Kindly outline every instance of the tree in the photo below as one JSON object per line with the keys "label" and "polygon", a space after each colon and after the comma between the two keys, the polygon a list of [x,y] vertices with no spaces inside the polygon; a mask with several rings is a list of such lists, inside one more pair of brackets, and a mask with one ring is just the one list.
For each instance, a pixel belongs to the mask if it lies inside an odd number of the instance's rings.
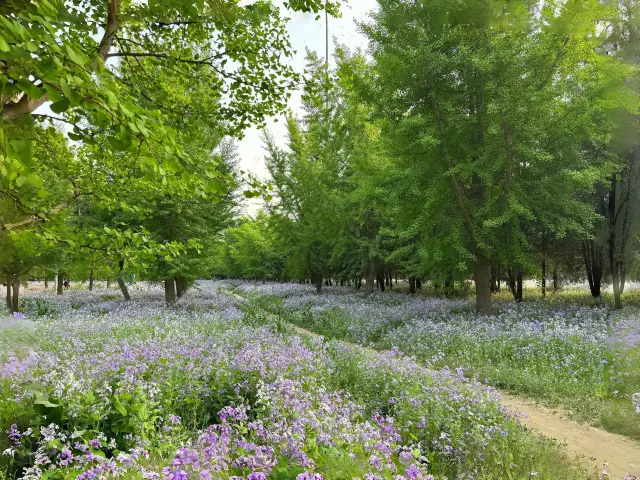
{"label": "tree", "polygon": [[[49,101],[52,113],[71,128],[69,138],[92,148],[60,176],[69,182],[68,197],[53,206],[26,205],[22,210],[26,217],[19,223],[2,224],[4,230],[34,226],[58,214],[81,197],[89,195],[106,205],[134,205],[124,179],[132,168],[140,173],[140,183],[161,185],[168,191],[189,190],[197,195],[207,195],[219,189],[219,177],[214,168],[185,182],[194,161],[176,140],[176,131],[164,121],[167,114],[188,114],[215,118],[229,135],[237,136],[251,123],[258,124],[285,106],[297,76],[284,60],[293,53],[286,32],[286,20],[280,10],[265,0],[245,5],[234,0],[183,2],[163,0],[152,4],[114,0],[88,0],[72,5],[64,1],[32,2],[15,0],[3,3],[0,19],[0,104],[2,108],[0,130],[0,189],[4,195],[15,197],[15,188],[26,183],[42,186],[42,169],[60,173],[60,165],[43,161],[31,154],[38,143],[36,120],[47,121],[53,116],[36,109]],[[206,81],[216,100],[214,109],[211,103],[186,103],[165,84],[152,78],[145,82],[138,81],[146,71],[141,60],[162,70],[174,72],[180,84],[193,85]],[[339,3],[314,0],[297,0],[284,3],[290,11],[318,11],[325,8],[332,14],[338,14]],[[122,66],[129,62],[141,71],[137,77],[128,75]],[[117,181],[103,182],[102,172],[108,172]],[[159,89],[167,93],[160,102],[155,94]]]}
{"label": "tree", "polygon": [[445,0],[423,3],[379,0],[379,10],[373,14],[373,21],[361,28],[370,40],[378,80],[368,97],[376,102],[398,170],[405,172],[404,189],[420,193],[411,199],[411,207],[430,240],[459,255],[450,268],[465,269],[470,266],[476,282],[476,310],[483,315],[491,312],[491,263],[506,242],[511,259],[530,255],[524,224],[534,222],[559,238],[572,231],[587,232],[596,216],[579,194],[607,175],[612,162],[588,159],[583,155],[584,145],[600,143],[611,129],[603,115],[623,90],[626,71],[617,59],[598,55],[595,49],[605,41],[597,23],[608,24],[615,18],[615,9],[595,1],[565,3],[562,8],[555,8],[555,2],[536,2],[472,1],[460,2]]}

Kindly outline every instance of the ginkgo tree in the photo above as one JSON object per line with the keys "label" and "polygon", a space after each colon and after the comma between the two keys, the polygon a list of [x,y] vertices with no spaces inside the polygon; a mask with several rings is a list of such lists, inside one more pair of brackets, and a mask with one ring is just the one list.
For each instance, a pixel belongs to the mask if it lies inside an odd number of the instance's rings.
{"label": "ginkgo tree", "polygon": [[397,172],[404,172],[403,191],[421,192],[417,198],[395,197],[404,207],[406,217],[432,245],[430,252],[444,252],[445,256],[431,256],[432,265],[443,271],[442,259],[448,259],[450,270],[474,271],[477,312],[491,313],[491,262],[505,257],[518,261],[532,253],[527,233],[533,225],[559,238],[571,231],[587,236],[596,214],[581,194],[589,191],[615,167],[615,159],[605,156],[594,158],[584,154],[586,145],[604,146],[612,126],[605,113],[623,104],[629,98],[624,81],[630,71],[617,59],[597,52],[618,14],[615,5],[594,0],[558,2],[451,1],[407,2],[380,0],[371,22],[361,27],[370,40],[376,78],[368,97],[376,103]]}
{"label": "ginkgo tree", "polygon": [[[164,0],[147,2],[123,0],[86,0],[71,3],[60,0],[21,1],[11,0],[0,7],[0,193],[6,197],[16,197],[16,189],[27,182],[39,186],[42,198],[48,194],[47,185],[42,183],[42,170],[52,167],[33,154],[37,139],[35,122],[55,117],[65,124],[71,140],[95,147],[88,158],[79,157],[69,177],[70,193],[68,199],[42,211],[36,203],[22,205],[26,217],[20,224],[2,224],[1,229],[24,228],[46,220],[83,195],[92,195],[106,204],[131,202],[120,194],[127,186],[94,182],[96,169],[122,173],[134,167],[147,182],[162,185],[168,190],[190,190],[199,196],[218,195],[227,185],[214,168],[186,182],[194,161],[176,140],[176,132],[165,120],[166,116],[184,114],[215,118],[220,121],[225,134],[238,137],[247,126],[262,123],[267,116],[277,113],[285,106],[298,77],[285,60],[293,54],[286,30],[286,11],[318,11],[323,8],[336,16],[340,4],[334,1],[300,0],[286,2],[283,11],[267,0],[253,2]],[[156,82],[153,87],[167,94],[160,100],[147,90],[154,81],[138,82],[118,66],[126,62],[146,73],[140,59],[152,62],[156,69],[172,71],[175,81],[189,85],[206,84],[208,93],[217,101],[186,102],[167,85]]]}

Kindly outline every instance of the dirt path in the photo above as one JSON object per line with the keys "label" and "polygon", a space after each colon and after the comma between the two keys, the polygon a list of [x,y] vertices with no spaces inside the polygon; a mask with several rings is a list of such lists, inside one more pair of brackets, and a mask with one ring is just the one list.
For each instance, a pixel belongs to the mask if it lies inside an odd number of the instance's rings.
{"label": "dirt path", "polygon": [[[571,457],[576,457],[578,461],[588,469],[597,469],[603,479],[619,480],[634,479],[640,480],[640,444],[626,437],[608,432],[604,430],[575,422],[564,417],[561,413],[545,408],[523,398],[500,392],[502,397],[502,404],[513,413],[520,413],[525,415],[522,419],[523,424],[532,431],[555,440],[566,446],[567,452]],[[290,324],[291,328],[298,334],[315,337],[322,336],[303,328]],[[362,348],[367,348],[357,345],[353,345]]]}
{"label": "dirt path", "polygon": [[[566,446],[567,452],[570,457],[574,457],[589,470],[597,468],[602,477],[614,480],[623,480],[628,475],[632,478],[640,479],[640,444],[626,437],[608,432],[604,430],[586,425],[564,418],[561,414],[538,405],[533,402],[500,391],[502,398],[502,404],[514,413],[524,414],[522,421],[526,427],[537,433],[553,439]],[[291,324],[292,329],[298,334],[316,337],[320,335]]]}
{"label": "dirt path", "polygon": [[502,403],[513,412],[521,412],[527,415],[522,422],[532,430],[554,439],[565,445],[569,454],[576,457],[587,467],[597,466],[599,472],[607,472],[611,479],[624,479],[627,474],[640,480],[640,444],[626,437],[572,421],[555,412],[518,397],[501,392],[503,398]]}

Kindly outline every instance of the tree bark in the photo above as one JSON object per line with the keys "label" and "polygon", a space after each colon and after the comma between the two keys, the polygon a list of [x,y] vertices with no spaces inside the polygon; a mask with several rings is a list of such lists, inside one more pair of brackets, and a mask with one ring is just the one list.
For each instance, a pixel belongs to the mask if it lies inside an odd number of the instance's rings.
{"label": "tree bark", "polygon": [[519,271],[517,277],[517,284],[516,291],[517,297],[515,301],[519,303],[523,301],[523,276],[522,271]]}
{"label": "tree bark", "polygon": [[20,283],[20,279],[17,275],[13,281],[12,304],[12,309],[11,307],[12,312],[19,312],[19,303]]}
{"label": "tree bark", "polygon": [[[181,298],[185,292],[185,283],[182,279],[178,278],[175,278],[176,293],[177,299]],[[265,279],[263,278],[261,283],[265,284]]]}
{"label": "tree bark", "polygon": [[381,292],[384,292],[385,290],[385,281],[384,274],[382,271],[377,274],[377,282]]}
{"label": "tree bark", "polygon": [[604,259],[603,258],[603,247],[600,245],[596,245],[595,241],[591,240],[582,242],[583,256],[588,280],[591,293],[594,299],[599,299],[601,294],[601,283]]}
{"label": "tree bark", "polygon": [[608,198],[609,235],[608,242],[608,252],[609,264],[611,273],[614,298],[614,310],[622,309],[620,286],[620,280],[619,269],[620,263],[616,258],[616,219],[617,215],[616,208],[617,182],[617,176],[614,172],[611,179],[611,183]]}
{"label": "tree bark", "polygon": [[554,293],[557,292],[559,286],[558,283],[558,275],[557,268],[554,264],[553,275],[553,289]]}
{"label": "tree bark", "polygon": [[63,295],[63,281],[64,283],[63,272],[60,270],[58,270],[57,279],[57,295]]}
{"label": "tree bark", "polygon": [[498,291],[498,277],[496,268],[492,265],[491,268],[491,293],[497,293]]}
{"label": "tree bark", "polygon": [[415,294],[416,292],[416,278],[412,276],[410,276],[408,280],[409,282],[409,293],[411,294]]}
{"label": "tree bark", "polygon": [[166,279],[164,282],[165,299],[165,303],[168,305],[175,303],[176,299],[176,283],[174,279]]}
{"label": "tree bark", "polygon": [[489,261],[483,255],[478,255],[475,266],[475,271],[474,275],[476,294],[476,313],[480,315],[492,315],[491,282],[491,269]]}
{"label": "tree bark", "polygon": [[372,294],[374,290],[374,284],[376,269],[376,263],[375,259],[369,258],[367,266],[366,279],[365,288],[364,292],[366,297]]}
{"label": "tree bark", "polygon": [[546,259],[544,258],[542,259],[541,268],[541,286],[542,296],[546,298]]}
{"label": "tree bark", "polygon": [[417,291],[422,289],[422,283],[420,278],[418,277],[416,277],[415,281]]}
{"label": "tree bark", "polygon": [[93,290],[94,282],[93,269],[90,270],[89,285],[89,291],[91,291]]}
{"label": "tree bark", "polygon": [[44,288],[47,289],[48,289],[48,280],[45,276],[44,281]]}
{"label": "tree bark", "polygon": [[6,291],[6,305],[8,310],[11,311],[13,306],[12,301],[12,289],[11,280],[7,278]]}
{"label": "tree bark", "polygon": [[124,267],[124,260],[120,260],[119,263],[119,274],[117,280],[118,285],[125,300],[126,301],[130,301],[131,298],[129,292],[128,293],[128,288],[122,276],[122,274]]}

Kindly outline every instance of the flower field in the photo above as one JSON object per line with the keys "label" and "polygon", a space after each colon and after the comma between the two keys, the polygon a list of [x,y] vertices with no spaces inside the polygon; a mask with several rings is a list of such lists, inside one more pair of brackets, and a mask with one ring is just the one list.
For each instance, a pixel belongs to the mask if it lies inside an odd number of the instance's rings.
{"label": "flower field", "polygon": [[579,419],[594,422],[616,432],[640,439],[640,418],[637,414],[637,400],[640,389],[640,349],[638,317],[636,309],[614,314],[605,306],[587,306],[576,303],[570,294],[566,300],[559,296],[546,302],[539,300],[516,304],[511,301],[497,302],[495,315],[488,317],[476,317],[470,300],[419,297],[389,292],[365,298],[350,289],[330,288],[322,295],[310,295],[307,286],[291,285],[277,285],[239,286],[237,291],[249,297],[253,296],[268,309],[281,315],[289,322],[325,336],[374,347],[380,350],[397,348],[423,365],[435,368],[449,367],[481,382],[568,409]]}
{"label": "flower field", "polygon": [[[0,478],[86,479],[99,478],[168,479],[378,479],[589,478],[571,466],[558,446],[526,432],[517,419],[501,410],[495,390],[465,378],[460,371],[428,368],[395,349],[378,353],[354,345],[296,335],[255,301],[229,294],[225,285],[204,281],[171,309],[163,306],[161,290],[151,287],[134,289],[130,303],[103,292],[71,291],[61,298],[44,293],[26,298],[26,319],[3,318],[0,336]],[[295,294],[288,297],[287,306],[322,310],[321,306],[305,307],[310,298]],[[371,341],[376,332],[363,332],[362,343]]]}

